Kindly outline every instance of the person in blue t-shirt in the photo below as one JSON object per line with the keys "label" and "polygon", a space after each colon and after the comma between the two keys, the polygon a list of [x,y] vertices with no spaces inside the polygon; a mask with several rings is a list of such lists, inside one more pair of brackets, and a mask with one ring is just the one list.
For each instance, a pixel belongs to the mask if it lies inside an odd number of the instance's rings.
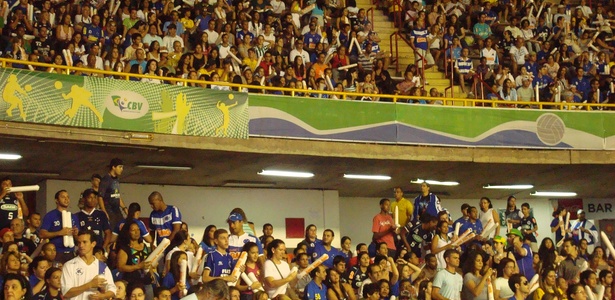
{"label": "person in blue t-shirt", "polygon": [[533,268],[533,255],[531,249],[529,245],[524,243],[524,237],[520,230],[513,227],[508,234],[508,244],[512,246],[512,250],[517,263],[519,269],[519,273],[523,275],[527,278],[532,278],[537,273]]}
{"label": "person in blue t-shirt", "polygon": [[150,194],[148,201],[153,210],[150,215],[150,230],[154,232],[155,238],[154,242],[158,244],[165,238],[172,240],[176,233],[181,229],[182,217],[178,208],[171,205],[166,205],[160,192],[155,191]]}
{"label": "person in blue t-shirt", "polygon": [[[165,276],[162,281],[161,286],[168,288],[171,293],[171,300],[178,300],[186,296],[185,291],[190,288],[190,280],[187,279],[185,283],[180,280],[180,274],[182,271],[180,266],[182,261],[187,260],[187,256],[186,252],[182,251],[177,251],[172,254],[170,262],[171,262],[169,272]],[[183,270],[183,272],[188,272],[188,270]]]}
{"label": "person in blue t-shirt", "polygon": [[303,300],[327,300],[327,287],[324,282],[326,278],[326,273],[327,275],[326,269],[322,264],[312,270],[310,273],[310,276],[312,279],[305,288]]}
{"label": "person in blue t-shirt", "polygon": [[328,259],[322,264],[328,268],[333,268],[333,263],[334,257],[342,254],[339,250],[331,245],[334,237],[334,232],[330,229],[325,229],[323,233],[323,237],[321,243],[316,243],[312,257],[312,261],[314,261],[321,257],[324,254],[328,254]]}
{"label": "person in blue t-shirt", "polygon": [[56,256],[56,261],[63,263],[67,262],[75,257],[75,247],[66,247],[63,242],[63,236],[71,236],[76,240],[80,228],[78,220],[76,216],[71,214],[72,228],[64,228],[62,222],[62,212],[67,211],[70,203],[69,193],[65,190],[59,190],[55,195],[56,209],[49,212],[44,216],[40,232],[40,239],[49,239],[49,242],[55,245],[57,253]]}
{"label": "person in blue t-shirt", "polygon": [[227,251],[229,246],[229,237],[228,232],[224,229],[217,229],[214,234],[214,242],[216,246],[216,250],[208,253],[202,277],[203,282],[208,282],[213,280],[219,278],[227,282],[236,282],[238,278],[231,276],[233,259]]}

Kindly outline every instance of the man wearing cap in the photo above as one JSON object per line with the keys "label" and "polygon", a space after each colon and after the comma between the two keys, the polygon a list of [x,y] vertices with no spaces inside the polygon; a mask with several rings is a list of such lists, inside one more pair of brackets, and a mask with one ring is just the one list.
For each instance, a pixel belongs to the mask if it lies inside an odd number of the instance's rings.
{"label": "man wearing cap", "polygon": [[118,158],[114,158],[110,161],[109,168],[109,172],[102,179],[99,186],[98,198],[98,202],[101,211],[107,214],[111,228],[114,228],[123,218],[122,211],[127,212],[126,206],[121,198],[119,177],[123,172],[124,165],[122,160]]}
{"label": "man wearing cap", "polygon": [[590,221],[586,219],[584,210],[581,209],[577,211],[578,221],[572,226],[571,230],[572,230],[573,239],[578,243],[583,239],[587,240],[588,247],[587,249],[588,253],[593,253],[596,243],[598,239],[598,234],[597,229],[594,224]]}
{"label": "man wearing cap", "polygon": [[257,244],[259,250],[259,254],[263,254],[263,250],[259,239],[255,236],[245,232],[243,229],[244,221],[243,217],[240,213],[232,212],[227,219],[229,226],[230,235],[228,237],[228,241],[229,245],[227,250],[233,259],[233,264],[236,262],[240,255],[244,245],[249,242],[253,242]]}
{"label": "man wearing cap", "polygon": [[522,85],[518,88],[517,89],[517,99],[520,101],[525,101],[529,102],[531,101],[535,101],[535,93],[531,86],[531,79],[528,77],[524,77],[522,80]]}
{"label": "man wearing cap", "polygon": [[82,193],[82,197],[84,204],[84,208],[76,214],[81,228],[87,230],[91,230],[95,234],[94,238],[97,245],[101,245],[106,249],[110,242],[111,238],[111,228],[106,214],[96,208],[98,201],[97,202],[98,193],[92,189],[87,189]]}
{"label": "man wearing cap", "polygon": [[180,43],[183,50],[184,46],[184,42],[181,36],[177,35],[177,25],[172,23],[170,23],[167,28],[167,35],[163,38],[161,46],[161,49],[165,49],[169,51],[173,51],[173,46],[176,41]]}
{"label": "man wearing cap", "polygon": [[531,278],[535,275],[535,271],[533,268],[533,255],[530,246],[524,243],[524,239],[523,235],[519,229],[512,228],[508,234],[509,244],[512,245],[512,250],[519,269],[519,273],[523,275],[527,278]]}

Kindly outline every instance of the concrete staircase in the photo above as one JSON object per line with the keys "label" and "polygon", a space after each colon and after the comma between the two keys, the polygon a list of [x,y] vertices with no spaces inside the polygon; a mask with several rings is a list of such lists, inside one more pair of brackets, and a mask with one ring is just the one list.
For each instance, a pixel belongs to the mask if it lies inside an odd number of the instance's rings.
{"label": "concrete staircase", "polygon": [[[367,9],[373,8],[373,28],[381,39],[380,48],[386,51],[391,51],[391,35],[398,30],[394,27],[394,22],[390,21],[389,17],[372,4],[372,0],[356,0],[357,7]],[[389,68],[390,74],[394,77],[403,77],[403,72],[409,64],[415,63],[414,51],[401,38],[398,43],[399,47],[398,54],[399,69],[396,71],[396,66],[393,62]],[[425,70],[425,77],[428,84],[424,87],[428,90],[435,87],[440,93],[444,93],[450,82],[446,77],[444,73],[437,70],[437,66],[432,68]],[[453,86],[455,98],[466,98],[467,95],[461,93],[460,86]],[[463,105],[462,101],[455,101],[454,105]],[[451,91],[448,90],[445,96],[451,98]],[[371,12],[368,12],[368,17],[371,17]],[[395,49],[393,49],[392,54],[394,55]]]}

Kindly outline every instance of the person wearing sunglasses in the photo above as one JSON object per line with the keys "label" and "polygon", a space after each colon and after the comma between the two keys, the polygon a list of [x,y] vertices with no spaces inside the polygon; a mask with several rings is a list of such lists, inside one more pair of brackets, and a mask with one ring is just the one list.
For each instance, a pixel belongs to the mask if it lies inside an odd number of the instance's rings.
{"label": "person wearing sunglasses", "polygon": [[509,279],[509,288],[513,291],[514,295],[513,297],[509,298],[509,300],[524,300],[529,294],[529,284],[528,279],[524,276],[520,274],[513,274]]}

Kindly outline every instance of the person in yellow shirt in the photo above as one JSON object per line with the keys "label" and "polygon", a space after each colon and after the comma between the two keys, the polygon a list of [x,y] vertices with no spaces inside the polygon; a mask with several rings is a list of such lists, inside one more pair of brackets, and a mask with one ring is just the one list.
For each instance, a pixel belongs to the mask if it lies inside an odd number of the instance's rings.
{"label": "person in yellow shirt", "polygon": [[395,201],[391,203],[391,210],[393,213],[393,217],[395,217],[395,208],[399,206],[398,210],[399,216],[398,215],[399,223],[395,225],[405,226],[407,222],[412,220],[413,213],[414,211],[414,207],[413,203],[405,198],[404,197],[403,189],[400,187],[395,187],[394,190],[395,197]]}

